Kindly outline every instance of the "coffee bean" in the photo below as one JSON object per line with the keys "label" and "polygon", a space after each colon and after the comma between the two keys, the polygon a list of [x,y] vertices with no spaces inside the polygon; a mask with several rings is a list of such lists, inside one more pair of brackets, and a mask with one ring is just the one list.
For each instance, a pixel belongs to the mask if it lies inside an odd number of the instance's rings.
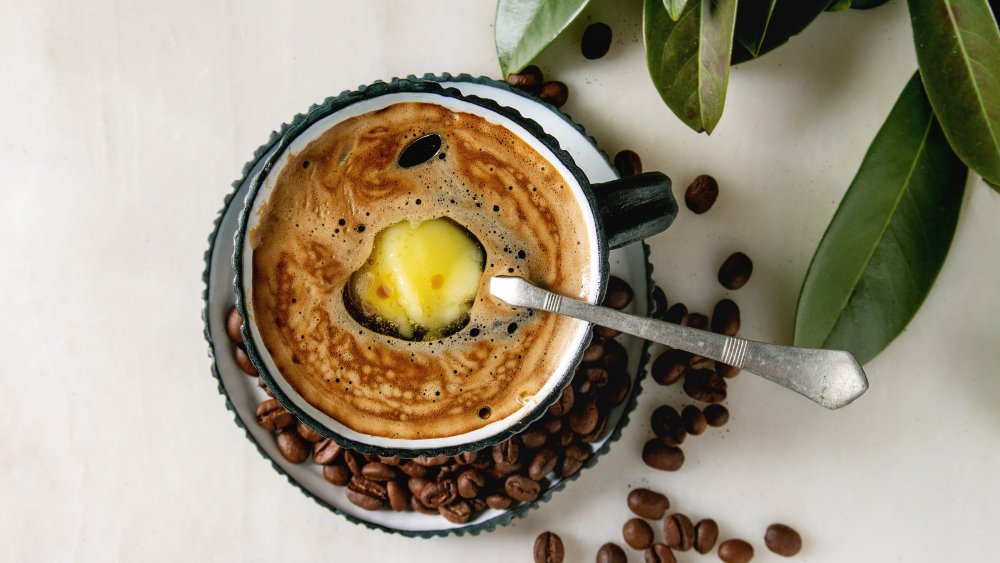
{"label": "coffee bean", "polygon": [[349,468],[353,475],[361,475],[362,471],[363,463],[360,458],[359,454],[350,450],[344,449],[342,455],[345,465]]}
{"label": "coffee bean", "polygon": [[650,420],[650,426],[655,435],[663,440],[665,444],[673,446],[681,445],[686,437],[686,433],[680,416],[674,408],[667,405],[662,405],[653,411]]}
{"label": "coffee bean", "polygon": [[689,313],[687,317],[686,324],[689,327],[701,330],[708,330],[710,324],[709,319],[707,316],[700,313]]}
{"label": "coffee bean", "polygon": [[456,524],[462,524],[466,522],[471,518],[472,510],[470,504],[466,501],[460,500],[438,508],[440,514],[449,521]]}
{"label": "coffee bean", "polygon": [[321,465],[329,465],[339,460],[343,452],[342,448],[331,439],[328,438],[314,444],[312,450],[312,455],[314,463]]}
{"label": "coffee bean", "polygon": [[480,471],[474,469],[470,469],[461,473],[457,480],[457,489],[460,496],[467,499],[475,498],[486,484],[486,480],[484,476]]}
{"label": "coffee bean", "polygon": [[646,563],[677,563],[674,554],[667,545],[660,543],[656,543],[645,550],[644,555],[644,559]]}
{"label": "coffee bean", "polygon": [[547,531],[539,535],[535,540],[533,552],[535,563],[562,563],[564,559],[564,548],[562,540],[557,534]]}
{"label": "coffee bean", "polygon": [[456,461],[463,464],[470,465],[476,462],[478,455],[478,451],[470,451],[468,452],[464,452],[455,457]]}
{"label": "coffee bean", "polygon": [[241,370],[248,375],[254,377],[258,377],[258,371],[243,348],[237,345],[234,352],[236,362]]}
{"label": "coffee bean", "polygon": [[630,492],[627,498],[627,503],[631,511],[638,516],[651,520],[659,520],[669,507],[669,500],[665,495],[645,488],[639,488]]}
{"label": "coffee bean", "polygon": [[557,401],[550,406],[548,413],[554,416],[559,417],[564,415],[570,412],[574,404],[575,400],[574,391],[572,385],[567,385],[562,391],[562,393]]}
{"label": "coffee bean", "polygon": [[601,546],[596,557],[596,563],[627,563],[627,556],[623,549],[617,544],[609,542]]}
{"label": "coffee bean", "polygon": [[766,531],[764,538],[765,544],[769,550],[779,555],[787,557],[795,555],[801,550],[802,544],[801,536],[792,528],[786,525],[777,523],[769,526]]}
{"label": "coffee bean", "polygon": [[683,303],[676,303],[669,307],[664,317],[664,321],[680,325],[687,325],[688,309]]}
{"label": "coffee bean", "polygon": [[593,431],[598,423],[599,415],[598,408],[595,400],[588,397],[582,401],[578,402],[569,416],[569,425],[571,430],[576,433],[582,435],[587,434]]}
{"label": "coffee bean", "polygon": [[517,464],[520,452],[520,448],[518,440],[514,437],[493,446],[492,451],[492,456],[495,463]]}
{"label": "coffee bean", "polygon": [[375,481],[389,481],[394,480],[397,476],[396,471],[391,467],[380,462],[371,462],[364,465],[362,469],[362,475],[366,478]]}
{"label": "coffee bean", "polygon": [[638,518],[632,518],[623,525],[622,533],[625,543],[634,549],[640,550],[648,547],[653,543],[654,535],[652,528],[645,520]]}
{"label": "coffee bean", "polygon": [[693,405],[688,405],[682,410],[681,417],[685,429],[689,434],[696,435],[700,435],[706,430],[707,424],[706,416],[701,409]]}
{"label": "coffee bean", "polygon": [[590,367],[585,370],[584,373],[587,380],[591,383],[592,387],[595,387],[599,389],[603,388],[607,385],[608,379],[608,371],[602,367]]}
{"label": "coffee bean", "polygon": [[628,355],[626,350],[620,343],[615,340],[605,340],[605,354],[602,362],[605,368],[610,372],[618,370],[625,371],[628,369]]}
{"label": "coffee bean", "polygon": [[716,371],[726,379],[730,379],[737,376],[741,371],[741,369],[721,362],[716,362]]}
{"label": "coffee bean", "polygon": [[531,502],[537,499],[541,491],[541,486],[539,483],[519,474],[508,476],[504,483],[504,489],[507,495],[516,500],[523,502]]}
{"label": "coffee bean", "polygon": [[614,160],[614,167],[618,170],[620,177],[624,178],[634,176],[642,173],[642,164],[639,155],[633,151],[625,149],[615,155]]}
{"label": "coffee bean", "polygon": [[378,510],[384,505],[383,501],[369,495],[364,492],[348,488],[345,492],[346,498],[352,503],[366,510]]}
{"label": "coffee bean", "polygon": [[719,528],[716,522],[712,519],[701,519],[695,526],[695,532],[694,547],[697,552],[703,554],[709,553],[713,548],[718,540],[719,532]]}
{"label": "coffee bean", "polygon": [[660,286],[654,286],[652,293],[653,307],[652,317],[659,320],[663,320],[668,309],[668,305],[666,296],[663,290]]}
{"label": "coffee bean", "polygon": [[430,508],[437,508],[444,505],[449,504],[457,499],[457,487],[454,481],[449,480],[428,482],[420,489],[419,493],[415,493],[423,504]]}
{"label": "coffee bean", "polygon": [[424,456],[418,456],[412,459],[412,462],[425,467],[437,467],[446,464],[450,460],[449,456],[441,455],[432,457]]}
{"label": "coffee bean", "polygon": [[508,75],[506,80],[509,85],[513,87],[533,94],[537,94],[541,87],[543,80],[543,76],[541,71],[536,65],[530,65],[522,70],[521,73],[513,74]]}
{"label": "coffee bean", "polygon": [[632,300],[634,296],[633,290],[629,284],[617,276],[609,276],[607,288],[602,304],[605,306],[616,309],[624,309]]}
{"label": "coffee bean", "polygon": [[597,362],[604,354],[604,341],[598,338],[594,338],[585,350],[582,359],[583,363]]}
{"label": "coffee bean", "polygon": [[729,419],[729,411],[725,406],[716,404],[705,406],[707,407],[703,411],[708,425],[715,427],[720,427],[726,424]]}
{"label": "coffee bean", "polygon": [[388,493],[385,485],[355,474],[348,484],[348,489],[364,494],[366,496],[379,500],[380,502],[388,500]]}
{"label": "coffee bean", "polygon": [[231,340],[235,343],[242,343],[244,339],[241,332],[241,327],[243,322],[243,318],[234,305],[228,312],[226,320],[226,331]]}
{"label": "coffee bean", "polygon": [[546,442],[549,436],[542,430],[529,429],[518,435],[523,446],[529,449],[536,449],[542,447]]}
{"label": "coffee bean", "polygon": [[628,396],[631,384],[631,380],[628,374],[622,371],[608,371],[608,382],[603,391],[603,398],[611,408],[615,407],[623,403]]}
{"label": "coffee bean", "polygon": [[274,394],[270,389],[264,382],[262,378],[258,374],[257,381],[258,387],[264,390],[264,391],[269,397],[274,398]]}
{"label": "coffee bean", "polygon": [[569,93],[568,88],[563,82],[557,81],[550,81],[542,84],[541,88],[538,95],[541,99],[551,104],[556,107],[561,107],[566,103]]}
{"label": "coffee bean", "polygon": [[512,499],[504,494],[495,493],[486,497],[486,504],[491,508],[499,510],[504,510],[510,507],[512,503]]}
{"label": "coffee bean", "polygon": [[[559,433],[561,431],[563,424],[562,418],[547,415],[540,420],[538,424],[545,432],[551,435]],[[568,386],[566,389],[572,388]]]}
{"label": "coffee bean", "polygon": [[431,481],[420,477],[413,477],[407,480],[407,485],[408,489],[414,497],[419,497],[422,491]]}
{"label": "coffee bean", "polygon": [[419,499],[415,496],[412,496],[410,500],[410,505],[412,510],[421,513],[431,515],[436,515],[440,514],[437,509],[427,507],[421,503]]}
{"label": "coffee bean", "polygon": [[412,462],[411,460],[407,462],[404,462],[399,465],[399,469],[404,473],[410,477],[419,478],[425,478],[429,476],[431,471],[430,469]]}
{"label": "coffee bean", "polygon": [[282,456],[288,461],[294,464],[299,464],[304,462],[309,456],[310,451],[309,444],[297,433],[291,430],[285,430],[276,435],[276,441],[277,447]]}
{"label": "coffee bean", "polygon": [[677,349],[668,349],[661,353],[654,361],[651,367],[651,375],[656,382],[661,385],[671,385],[679,381],[682,376],[687,369],[692,355],[688,352]]}
{"label": "coffee bean", "polygon": [[748,542],[738,539],[732,539],[724,541],[720,544],[717,552],[719,558],[726,563],[748,563],[753,557],[754,552],[752,547]]}
{"label": "coffee bean", "polygon": [[691,549],[695,540],[695,534],[694,527],[690,519],[686,515],[679,513],[675,513],[670,515],[664,520],[663,527],[665,543],[670,547],[682,551],[687,551]]}
{"label": "coffee bean", "polygon": [[296,430],[299,434],[301,436],[308,441],[314,443],[318,442],[324,439],[322,435],[314,429],[303,422],[299,421],[296,426]]}
{"label": "coffee bean", "polygon": [[494,463],[493,466],[487,469],[487,473],[496,479],[501,480],[514,473],[521,471],[522,467],[521,463],[511,464],[503,462]]}
{"label": "coffee bean", "polygon": [[599,409],[597,423],[592,431],[586,434],[580,436],[580,440],[585,443],[592,443],[598,441],[604,434],[609,417],[605,411]]}
{"label": "coffee bean", "polygon": [[288,411],[275,399],[268,399],[258,404],[256,411],[257,422],[262,427],[268,430],[273,431],[281,430],[295,422],[295,417]]}
{"label": "coffee bean", "polygon": [[717,181],[712,176],[706,175],[698,175],[687,188],[685,192],[685,203],[689,210],[697,214],[702,214],[706,212],[710,209],[717,199],[719,190]]}
{"label": "coffee bean", "polygon": [[551,472],[554,470],[558,460],[558,456],[554,451],[547,449],[542,449],[535,454],[528,468],[528,476],[533,480],[540,481]]}
{"label": "coffee bean", "polygon": [[739,331],[741,322],[740,311],[736,303],[729,299],[722,299],[715,305],[712,316],[711,323],[711,331],[729,336],[735,336]]}
{"label": "coffee bean", "polygon": [[751,276],[753,268],[752,262],[748,256],[741,252],[736,252],[728,257],[723,263],[718,273],[718,281],[726,288],[732,290],[738,289],[745,285]]}
{"label": "coffee bean", "polygon": [[700,370],[689,370],[685,375],[685,380],[683,388],[686,394],[699,401],[711,403],[718,403],[724,401],[727,395],[727,387],[726,380],[713,370],[702,369]]}
{"label": "coffee bean", "polygon": [[689,361],[689,366],[695,369],[713,369],[714,361],[708,358],[698,355],[692,355]]}
{"label": "coffee bean", "polygon": [[602,338],[610,340],[616,337],[621,334],[621,331],[608,327],[598,325],[594,327],[594,334]]}
{"label": "coffee bean", "polygon": [[612,39],[612,30],[607,24],[600,22],[591,23],[585,30],[581,42],[581,51],[584,57],[591,60],[598,59],[606,55],[610,47]]}
{"label": "coffee bean", "polygon": [[388,481],[386,485],[387,494],[390,507],[395,511],[406,511],[410,506],[410,495],[407,489],[397,481]]}
{"label": "coffee bean", "polygon": [[669,471],[676,471],[684,464],[684,455],[681,449],[663,444],[659,439],[654,439],[646,442],[643,448],[642,454],[642,458],[645,463],[651,467],[658,469]]}
{"label": "coffee bean", "polygon": [[323,475],[326,480],[335,485],[340,486],[346,486],[350,481],[352,474],[348,468],[343,465],[338,464],[334,465],[327,465],[323,467]]}
{"label": "coffee bean", "polygon": [[478,497],[468,500],[472,508],[473,512],[477,514],[482,512],[488,508],[485,499]]}
{"label": "coffee bean", "polygon": [[567,447],[558,466],[558,473],[560,477],[567,477],[576,473],[583,465],[590,456],[591,452],[590,448],[576,444],[572,444]]}

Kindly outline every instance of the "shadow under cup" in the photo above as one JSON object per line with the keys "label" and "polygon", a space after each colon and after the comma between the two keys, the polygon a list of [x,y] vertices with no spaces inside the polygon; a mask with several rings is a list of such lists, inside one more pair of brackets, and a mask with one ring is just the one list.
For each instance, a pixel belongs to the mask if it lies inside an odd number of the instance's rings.
{"label": "shadow under cup", "polygon": [[521,116],[518,112],[486,99],[465,95],[432,82],[398,80],[391,83],[380,83],[331,99],[308,114],[305,119],[285,132],[259,174],[253,179],[240,216],[234,250],[235,290],[238,310],[247,321],[242,328],[249,357],[277,400],[300,420],[341,445],[363,453],[404,457],[448,455],[485,448],[515,435],[544,414],[571,379],[590,338],[590,323],[573,320],[567,342],[554,370],[537,393],[512,414],[465,433],[444,437],[417,439],[402,439],[361,433],[307,402],[281,374],[263,342],[252,305],[253,249],[247,238],[258,224],[262,208],[270,198],[282,169],[293,156],[334,126],[345,120],[405,102],[419,102],[439,105],[455,112],[474,114],[511,131],[544,158],[559,173],[571,189],[583,217],[589,242],[589,268],[583,284],[587,302],[598,303],[607,285],[609,251],[666,230],[677,213],[677,205],[670,191],[670,179],[661,173],[649,173],[592,186],[568,154],[537,123]]}

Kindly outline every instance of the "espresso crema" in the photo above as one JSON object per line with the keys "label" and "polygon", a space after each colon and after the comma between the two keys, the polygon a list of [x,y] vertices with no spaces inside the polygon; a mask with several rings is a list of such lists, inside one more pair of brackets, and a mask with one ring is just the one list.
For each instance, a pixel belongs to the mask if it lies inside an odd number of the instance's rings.
{"label": "espresso crema", "polygon": [[[259,336],[284,379],[311,405],[358,433],[397,439],[442,438],[466,433],[507,417],[536,395],[556,369],[573,332],[573,321],[556,315],[511,308],[488,294],[488,279],[494,275],[516,275],[565,295],[584,297],[590,292],[590,239],[582,211],[569,185],[547,160],[507,128],[473,114],[458,112],[435,104],[406,102],[345,120],[327,130],[285,163],[248,239],[253,250],[251,306]],[[447,216],[478,239],[486,253],[483,280],[469,313],[469,323],[457,333],[435,341],[410,341],[374,332],[356,322],[345,307],[344,288],[372,252],[373,239],[385,227],[407,219],[415,222]],[[441,148],[430,160],[405,169],[398,164],[398,156],[411,142],[430,133],[441,136]]]}

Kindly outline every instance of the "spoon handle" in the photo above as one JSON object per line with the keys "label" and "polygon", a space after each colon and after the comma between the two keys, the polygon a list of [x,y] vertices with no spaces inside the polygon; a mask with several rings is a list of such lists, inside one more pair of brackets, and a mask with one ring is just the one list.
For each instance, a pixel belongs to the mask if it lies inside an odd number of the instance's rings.
{"label": "spoon handle", "polygon": [[696,354],[746,370],[796,392],[829,409],[835,409],[845,406],[863,394],[868,389],[868,381],[861,367],[851,353],[844,351],[801,348],[769,344],[732,337],[634,315],[558,295],[533,285],[518,277],[498,276],[491,279],[491,294],[512,305],[528,307],[557,313],[593,323]]}

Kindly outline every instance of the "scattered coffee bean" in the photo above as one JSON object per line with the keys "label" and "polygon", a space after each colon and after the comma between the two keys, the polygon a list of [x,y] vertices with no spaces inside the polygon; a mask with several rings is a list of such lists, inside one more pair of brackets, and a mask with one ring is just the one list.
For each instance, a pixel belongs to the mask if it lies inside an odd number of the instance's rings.
{"label": "scattered coffee bean", "polygon": [[690,359],[693,356],[687,351],[676,349],[668,349],[661,353],[654,361],[651,367],[651,375],[656,382],[661,385],[672,385],[681,379],[688,367]]}
{"label": "scattered coffee bean", "polygon": [[769,526],[766,531],[764,538],[765,544],[770,551],[782,556],[789,557],[797,554],[801,549],[802,545],[802,541],[801,537],[796,530],[786,525],[777,523]]}
{"label": "scattered coffee bean", "polygon": [[664,542],[673,549],[684,551],[690,550],[694,544],[695,538],[695,533],[694,526],[691,521],[686,515],[679,513],[670,514],[663,522]]}
{"label": "scattered coffee bean", "polygon": [[285,430],[277,434],[275,438],[277,447],[282,456],[288,461],[294,464],[299,464],[304,462],[309,457],[310,451],[309,443],[304,440],[298,433],[292,430]]}
{"label": "scattered coffee bean", "polygon": [[718,539],[719,531],[717,523],[712,519],[703,519],[695,525],[695,534],[694,547],[697,552],[703,554],[709,553],[714,547]]}
{"label": "scattered coffee bean", "polygon": [[541,71],[536,65],[530,65],[522,70],[521,73],[513,74],[508,75],[506,80],[509,85],[515,88],[534,94],[538,93],[543,82],[543,76]]}
{"label": "scattered coffee bean", "polygon": [[559,399],[549,407],[548,413],[556,417],[560,417],[570,412],[573,407],[575,398],[573,388],[570,384],[563,389]]}
{"label": "scattered coffee bean", "polygon": [[703,412],[705,416],[708,425],[715,427],[720,427],[725,425],[729,419],[729,411],[725,406],[717,404],[713,404],[706,406]]}
{"label": "scattered coffee bean", "polygon": [[707,420],[703,411],[696,406],[692,405],[688,405],[682,410],[681,417],[685,429],[689,434],[696,435],[700,435],[706,430],[707,424]]}
{"label": "scattered coffee bean", "polygon": [[242,343],[243,341],[241,330],[243,319],[234,305],[228,312],[226,320],[226,331],[231,340],[235,343]]}
{"label": "scattered coffee bean", "polygon": [[715,305],[711,320],[711,331],[729,336],[734,336],[739,332],[741,321],[739,308],[736,303],[729,299],[722,299]]}
{"label": "scattered coffee bean", "polygon": [[383,501],[375,497],[369,496],[366,492],[353,489],[349,485],[345,492],[346,498],[352,503],[366,510],[377,510],[383,506]]}
{"label": "scattered coffee bean", "polygon": [[654,535],[653,529],[645,520],[638,518],[632,518],[623,525],[622,533],[624,542],[634,549],[640,550],[645,549],[653,543]]}
{"label": "scattered coffee bean", "polygon": [[638,154],[630,150],[623,150],[616,154],[613,161],[615,166],[619,173],[620,177],[624,178],[639,175],[642,171],[642,164]]}
{"label": "scattered coffee bean", "polygon": [[321,465],[329,465],[339,460],[342,455],[343,449],[331,439],[327,438],[318,442],[313,445],[312,455],[314,463]]}
{"label": "scattered coffee bean", "polygon": [[495,463],[516,464],[520,453],[519,441],[515,438],[511,438],[493,446],[492,451],[492,456]]}
{"label": "scattered coffee bean", "polygon": [[643,448],[642,454],[642,458],[645,463],[651,467],[667,471],[676,471],[684,464],[684,455],[681,449],[663,444],[659,439],[654,439],[646,442]]}
{"label": "scattered coffee bean", "polygon": [[569,93],[568,88],[563,82],[557,81],[551,81],[543,83],[538,95],[540,98],[556,107],[561,107],[567,102]]}
{"label": "scattered coffee bean", "polygon": [[696,369],[712,369],[714,365],[714,361],[708,358],[698,355],[693,355],[689,361],[689,366]]}
{"label": "scattered coffee bean", "polygon": [[430,508],[436,508],[451,503],[457,499],[457,488],[454,481],[450,480],[427,482],[419,491],[414,493],[424,505]]}
{"label": "scattered coffee bean", "polygon": [[558,467],[558,473],[560,477],[567,477],[576,473],[583,465],[590,456],[591,452],[590,448],[581,445],[573,444],[566,448]]}
{"label": "scattered coffee bean", "polygon": [[685,192],[685,203],[689,210],[697,214],[702,214],[706,212],[710,209],[717,199],[719,190],[717,181],[712,176],[706,175],[698,175],[687,188]]}
{"label": "scattered coffee bean", "polygon": [[537,499],[541,491],[541,485],[537,482],[530,479],[522,475],[512,475],[505,480],[504,485],[504,489],[507,495],[516,500],[523,502],[531,502]]}
{"label": "scattered coffee bean", "polygon": [[595,362],[601,359],[604,355],[604,341],[598,338],[594,338],[585,350],[582,359],[583,362],[588,363]]}
{"label": "scattered coffee bean", "polygon": [[738,539],[731,539],[725,541],[720,544],[717,552],[719,558],[726,563],[747,563],[752,559],[754,553],[753,548],[748,542]]}
{"label": "scattered coffee bean", "polygon": [[708,316],[698,313],[689,313],[687,317],[686,325],[692,328],[703,330],[708,330],[710,325]]}
{"label": "scattered coffee bean", "polygon": [[[393,456],[389,457],[385,456],[378,456],[377,460],[386,465],[397,467],[402,463],[402,459],[398,456]],[[476,452],[471,452],[474,454]]]}
{"label": "scattered coffee bean", "polygon": [[711,403],[718,403],[724,401],[727,395],[727,387],[726,380],[713,370],[702,369],[698,370],[689,370],[685,375],[685,380],[683,388],[687,395],[699,401]]}
{"label": "scattered coffee bean", "polygon": [[681,445],[686,437],[686,433],[680,416],[673,407],[666,405],[662,405],[654,410],[650,419],[650,426],[655,435],[668,445],[673,446]]}
{"label": "scattered coffee bean", "polygon": [[362,462],[359,458],[358,454],[349,450],[343,450],[342,455],[345,464],[349,469],[353,475],[361,475],[362,471]]}
{"label": "scattered coffee bean", "polygon": [[243,347],[237,346],[234,353],[235,359],[237,364],[242,371],[248,375],[254,377],[258,377],[258,372]]}
{"label": "scattered coffee bean", "polygon": [[676,303],[669,307],[663,319],[667,322],[680,325],[687,325],[688,320],[688,308],[682,303]]}
{"label": "scattered coffee bean", "polygon": [[656,543],[645,550],[644,555],[645,563],[677,563],[675,556],[669,547],[662,543]]}
{"label": "scattered coffee bean", "polygon": [[602,304],[608,307],[621,310],[625,308],[632,300],[634,296],[634,292],[630,285],[620,278],[610,275],[604,299]]}
{"label": "scattered coffee bean", "polygon": [[346,466],[337,464],[339,465],[328,465],[323,467],[323,475],[326,480],[331,483],[338,486],[346,486],[350,481],[353,475]]}
{"label": "scattered coffee bean", "polygon": [[741,371],[741,369],[721,362],[716,362],[716,371],[726,379],[730,379],[737,376]]}
{"label": "scattered coffee bean", "polygon": [[533,480],[540,481],[546,476],[554,470],[558,460],[558,456],[554,451],[547,449],[542,449],[535,454],[528,468],[528,476]]}
{"label": "scattered coffee bean", "polygon": [[752,262],[748,256],[741,252],[736,252],[728,257],[723,263],[718,273],[718,280],[726,289],[735,290],[744,286],[751,277],[753,266]]}
{"label": "scattered coffee bean", "polygon": [[578,434],[587,434],[593,431],[598,423],[599,413],[596,402],[593,398],[587,397],[583,401],[579,401],[569,416],[569,424],[572,431]]}
{"label": "scattered coffee bean", "polygon": [[450,460],[449,456],[440,455],[431,457],[425,456],[416,456],[412,461],[417,464],[426,467],[437,467],[446,464]]}
{"label": "scattered coffee bean", "polygon": [[622,333],[618,330],[607,327],[601,326],[594,326],[594,334],[602,338],[610,340],[616,337]]}
{"label": "scattered coffee bean", "polygon": [[440,514],[437,509],[430,508],[423,505],[421,501],[415,496],[411,496],[411,509],[416,512],[431,515],[438,515]]}
{"label": "scattered coffee bean", "polygon": [[310,426],[300,421],[296,424],[296,430],[299,434],[301,436],[308,441],[314,443],[319,442],[325,438],[317,431]]}
{"label": "scattered coffee bean", "polygon": [[449,521],[456,524],[461,524],[465,523],[471,518],[472,512],[471,505],[466,501],[460,500],[438,508],[440,514]]}
{"label": "scattered coffee bean", "polygon": [[627,563],[627,556],[623,549],[617,544],[609,542],[601,546],[598,551],[596,557],[596,563]]}
{"label": "scattered coffee bean", "polygon": [[471,499],[477,497],[486,484],[486,478],[481,472],[475,469],[467,469],[458,476],[457,483],[457,489],[460,496],[467,499]]}
{"label": "scattered coffee bean", "polygon": [[362,475],[369,480],[382,482],[394,480],[397,476],[396,472],[392,467],[376,461],[368,463],[362,467]]}
{"label": "scattered coffee bean", "polygon": [[492,494],[486,497],[486,504],[491,508],[499,510],[505,510],[510,507],[513,502],[511,498],[505,495],[497,493],[498,494]]}
{"label": "scattered coffee bean", "polygon": [[411,478],[424,478],[428,477],[430,473],[430,469],[412,462],[412,461],[400,463],[399,469]]}
{"label": "scattered coffee bean", "polygon": [[627,503],[631,511],[638,516],[651,520],[658,520],[663,517],[664,513],[669,507],[669,500],[665,495],[645,488],[638,488],[630,492],[627,499]]}
{"label": "scattered coffee bean", "polygon": [[581,42],[581,51],[584,57],[591,60],[598,59],[606,55],[610,48],[612,37],[612,29],[607,24],[600,22],[591,23],[585,30]]}
{"label": "scattered coffee bean", "polygon": [[533,553],[535,563],[562,563],[564,559],[564,548],[562,540],[557,534],[547,531],[539,535],[535,540]]}
{"label": "scattered coffee bean", "polygon": [[546,443],[548,436],[543,430],[537,430],[533,428],[528,430],[527,430],[518,435],[523,446],[529,449],[537,449],[541,447]]}
{"label": "scattered coffee bean", "polygon": [[268,399],[258,404],[256,411],[257,422],[261,427],[271,431],[280,430],[294,423],[296,418],[288,411],[275,399]]}

